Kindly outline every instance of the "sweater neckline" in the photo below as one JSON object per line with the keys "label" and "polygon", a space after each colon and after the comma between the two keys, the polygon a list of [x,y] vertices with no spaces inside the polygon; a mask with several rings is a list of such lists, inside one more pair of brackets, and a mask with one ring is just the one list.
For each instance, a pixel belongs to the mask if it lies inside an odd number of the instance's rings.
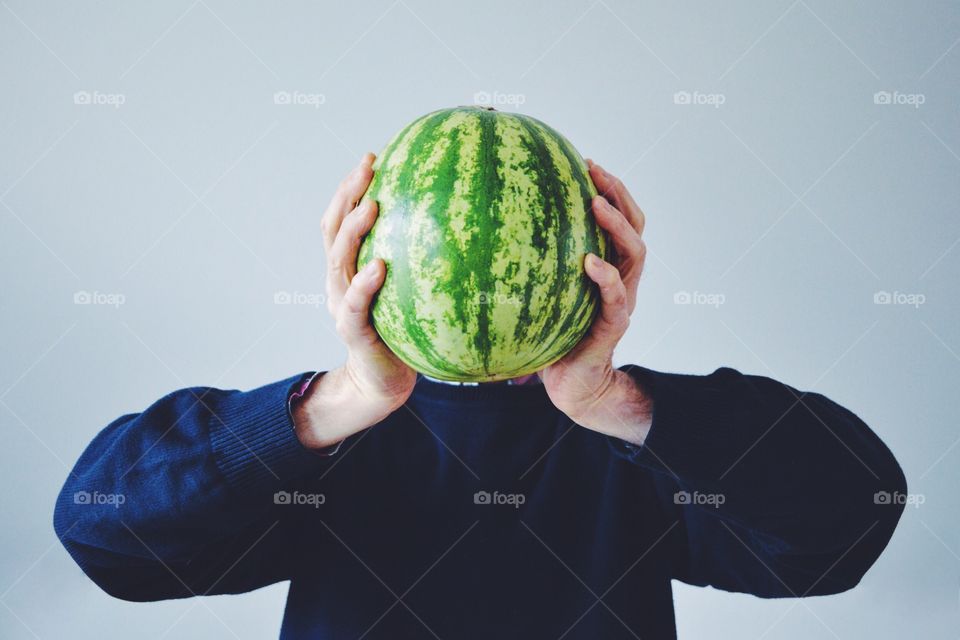
{"label": "sweater neckline", "polygon": [[484,383],[469,385],[450,384],[432,380],[421,375],[418,379],[413,394],[416,398],[434,401],[451,403],[476,402],[504,403],[506,404],[551,402],[543,384],[510,385],[503,383]]}

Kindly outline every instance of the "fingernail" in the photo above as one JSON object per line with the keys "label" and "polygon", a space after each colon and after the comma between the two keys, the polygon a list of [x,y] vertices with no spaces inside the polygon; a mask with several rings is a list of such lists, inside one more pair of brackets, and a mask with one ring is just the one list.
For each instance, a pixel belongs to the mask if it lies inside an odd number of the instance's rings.
{"label": "fingernail", "polygon": [[587,261],[591,267],[599,267],[599,259],[596,255],[591,252],[587,254]]}

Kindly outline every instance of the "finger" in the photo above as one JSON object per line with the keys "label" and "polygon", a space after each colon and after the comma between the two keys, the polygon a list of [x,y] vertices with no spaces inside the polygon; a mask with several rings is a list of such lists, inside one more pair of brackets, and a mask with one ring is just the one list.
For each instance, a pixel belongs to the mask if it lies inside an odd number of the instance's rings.
{"label": "finger", "polygon": [[591,332],[594,339],[612,348],[624,334],[629,324],[629,317],[627,291],[617,268],[590,252],[585,259],[585,269],[588,276],[599,286],[601,301],[600,312],[594,322]]}
{"label": "finger", "polygon": [[321,228],[326,250],[330,249],[336,237],[343,219],[347,214],[355,208],[358,202],[365,192],[373,176],[372,165],[375,159],[374,154],[368,152],[363,157],[360,162],[343,180],[338,187],[321,221]]}
{"label": "finger", "polygon": [[344,296],[338,309],[336,325],[337,331],[348,347],[353,348],[374,345],[380,338],[370,323],[369,315],[372,299],[382,285],[386,273],[385,264],[378,258],[369,262],[353,279]]}
{"label": "finger", "polygon": [[617,256],[621,261],[628,260],[635,262],[643,260],[644,246],[641,236],[630,223],[622,212],[609,203],[603,196],[596,196],[593,200],[593,209],[595,218],[600,226],[607,232],[614,245]]}
{"label": "finger", "polygon": [[590,168],[590,174],[600,194],[613,203],[615,207],[623,213],[637,232],[642,235],[645,225],[645,216],[621,180],[609,173],[598,164],[593,163]]}
{"label": "finger", "polygon": [[328,251],[327,264],[328,285],[333,296],[342,296],[356,274],[357,255],[363,238],[372,227],[376,219],[378,210],[377,203],[371,200],[365,200],[344,218],[333,244]]}
{"label": "finger", "polygon": [[639,233],[631,226],[622,213],[612,206],[601,196],[596,196],[593,202],[593,209],[597,222],[608,234],[613,246],[615,259],[611,258],[608,260],[615,263],[620,272],[620,276],[627,290],[628,303],[627,308],[629,313],[632,313],[636,303],[636,294],[644,267],[646,254],[646,246]]}
{"label": "finger", "polygon": [[348,284],[356,272],[357,255],[364,236],[369,232],[376,220],[378,211],[377,203],[371,200],[365,200],[345,217],[329,254],[329,263],[333,270],[342,272]]}
{"label": "finger", "polygon": [[365,192],[373,175],[372,165],[375,157],[372,153],[366,153],[357,166],[341,181],[321,222],[326,248],[332,245],[343,219],[356,205]]}

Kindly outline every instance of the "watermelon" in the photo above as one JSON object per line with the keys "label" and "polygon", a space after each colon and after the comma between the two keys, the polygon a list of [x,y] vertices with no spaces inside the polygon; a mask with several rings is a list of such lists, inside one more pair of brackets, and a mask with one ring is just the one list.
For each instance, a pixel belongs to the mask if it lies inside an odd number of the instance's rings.
{"label": "watermelon", "polygon": [[390,141],[374,163],[374,176],[364,198],[372,198],[379,206],[378,219],[358,250],[358,269],[378,256],[387,266],[385,280],[372,305],[372,324],[388,347],[413,369],[440,380],[474,382],[501,380],[533,373],[558,360],[577,344],[589,328],[599,307],[599,292],[583,269],[588,251],[606,259],[608,240],[593,218],[590,201],[597,193],[582,157],[564,137],[538,119],[485,107],[468,106],[439,110],[411,122]]}

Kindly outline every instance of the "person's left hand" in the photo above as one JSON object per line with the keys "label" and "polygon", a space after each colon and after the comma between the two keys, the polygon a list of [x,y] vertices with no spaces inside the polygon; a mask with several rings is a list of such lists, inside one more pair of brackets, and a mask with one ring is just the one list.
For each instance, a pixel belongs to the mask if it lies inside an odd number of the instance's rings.
{"label": "person's left hand", "polygon": [[548,394],[555,406],[579,425],[641,445],[650,427],[652,402],[631,376],[613,368],[612,359],[614,349],[627,330],[630,316],[635,308],[637,289],[645,261],[646,249],[642,236],[645,222],[644,214],[621,181],[588,159],[591,177],[600,194],[593,199],[592,208],[596,221],[608,234],[612,244],[612,264],[591,253],[586,256],[584,265],[587,275],[598,285],[600,293],[600,310],[589,331],[576,347],[560,360],[544,369],[540,374]]}

